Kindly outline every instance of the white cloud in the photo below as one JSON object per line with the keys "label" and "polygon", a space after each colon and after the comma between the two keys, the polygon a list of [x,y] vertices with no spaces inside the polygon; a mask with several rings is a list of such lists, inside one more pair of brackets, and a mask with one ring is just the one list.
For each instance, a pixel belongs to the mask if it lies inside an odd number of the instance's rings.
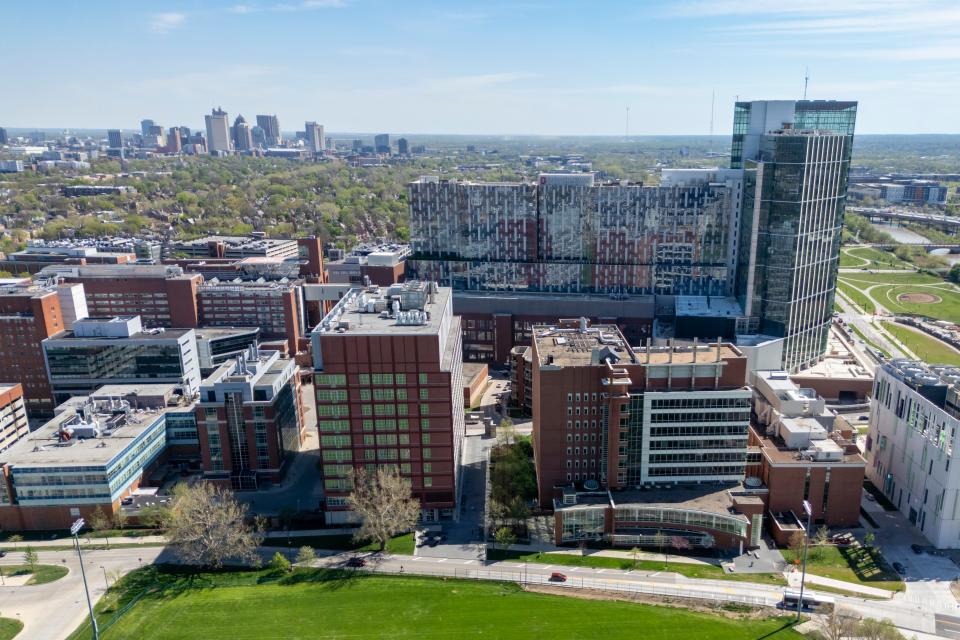
{"label": "white cloud", "polygon": [[667,11],[668,15],[695,17],[740,16],[763,15],[812,15],[817,16],[851,14],[873,14],[888,8],[904,10],[917,9],[920,5],[930,4],[925,0],[916,0],[908,5],[901,0],[689,0],[674,5]]}
{"label": "white cloud", "polygon": [[186,15],[182,13],[170,12],[155,14],[151,16],[150,27],[151,31],[158,34],[166,34],[182,25],[186,19]]}
{"label": "white cloud", "polygon": [[229,12],[241,14],[251,13],[257,11],[257,7],[253,5],[247,4],[238,4],[230,7],[228,9]]}
{"label": "white cloud", "polygon": [[960,26],[960,8],[951,9],[917,10],[902,12],[873,12],[869,15],[843,16],[798,20],[794,19],[752,23],[730,27],[736,31],[797,34],[887,33],[915,32],[920,33],[936,33],[952,26]]}

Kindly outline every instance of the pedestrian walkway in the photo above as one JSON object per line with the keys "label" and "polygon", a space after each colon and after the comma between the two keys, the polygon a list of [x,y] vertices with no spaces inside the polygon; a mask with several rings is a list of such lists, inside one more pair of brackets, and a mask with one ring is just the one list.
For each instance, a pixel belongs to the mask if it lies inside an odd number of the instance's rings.
{"label": "pedestrian walkway", "polygon": [[[878,598],[889,599],[893,597],[893,592],[883,589],[839,580],[813,574],[807,573],[805,578],[806,583],[824,586]],[[785,576],[791,588],[799,588],[802,576],[801,572],[795,571],[786,571]]]}
{"label": "pedestrian walkway", "polygon": [[641,551],[635,554],[630,551],[605,549],[583,553],[578,549],[565,549],[561,550],[544,552],[544,555],[556,554],[588,557],[605,557],[629,560],[666,562],[678,564],[707,565],[719,566],[719,561],[714,559],[690,557]]}

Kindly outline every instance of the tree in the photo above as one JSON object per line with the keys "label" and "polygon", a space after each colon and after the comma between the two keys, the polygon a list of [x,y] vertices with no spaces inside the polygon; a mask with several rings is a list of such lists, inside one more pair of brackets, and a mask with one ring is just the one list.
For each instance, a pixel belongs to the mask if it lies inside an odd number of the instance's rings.
{"label": "tree", "polygon": [[298,564],[308,565],[316,559],[316,554],[313,548],[309,546],[301,546],[298,551],[295,561]]}
{"label": "tree", "polygon": [[504,551],[508,551],[510,547],[517,542],[517,538],[510,527],[500,527],[495,533],[494,538],[495,544],[499,544]]}
{"label": "tree", "polygon": [[[94,532],[101,533],[107,533],[112,527],[112,520],[105,512],[101,506],[98,506],[88,520],[88,524]],[[107,547],[109,548],[109,536],[103,535]]]}
{"label": "tree", "polygon": [[162,505],[158,504],[151,504],[142,508],[138,513],[138,518],[139,522],[142,526],[155,529],[162,529],[169,517],[169,509]]}
{"label": "tree", "polygon": [[654,544],[656,544],[661,554],[664,554],[664,567],[666,568],[668,565],[667,561],[667,557],[664,553],[664,547],[667,542],[667,537],[662,531],[658,530],[654,536]]}
{"label": "tree", "polygon": [[957,284],[960,284],[960,263],[955,263],[951,268],[947,276],[949,280]]}
{"label": "tree", "polygon": [[388,541],[395,535],[409,531],[414,527],[420,515],[420,501],[411,495],[411,482],[401,476],[397,466],[379,467],[373,475],[368,474],[364,468],[352,470],[350,476],[353,488],[348,498],[348,505],[360,517],[361,525],[354,537],[357,541],[372,540],[378,544],[380,552],[384,550]]}
{"label": "tree", "polygon": [[14,550],[18,549],[17,548],[17,544],[21,543],[24,539],[22,535],[15,534],[8,537],[8,541],[14,545]]}
{"label": "tree", "polygon": [[866,547],[871,548],[873,547],[875,540],[875,534],[868,531],[864,536],[863,542]]}
{"label": "tree", "polygon": [[24,553],[24,561],[28,566],[31,574],[35,574],[39,561],[38,555],[32,548],[28,546]]}
{"label": "tree", "polygon": [[248,508],[236,501],[231,491],[206,482],[201,482],[191,486],[180,484],[175,487],[167,525],[167,538],[172,549],[183,563],[219,568],[225,560],[231,559],[258,565],[257,549],[262,539],[262,522],[256,520],[252,525],[247,522]]}
{"label": "tree", "polygon": [[788,548],[797,555],[794,561],[795,564],[799,564],[801,555],[805,546],[806,536],[804,530],[797,530],[790,535],[788,542]]}
{"label": "tree", "polygon": [[835,608],[829,615],[821,618],[819,634],[825,640],[841,640],[845,638],[853,636],[858,625],[858,620],[842,614]]}
{"label": "tree", "polygon": [[274,554],[269,563],[269,568],[276,573],[287,573],[292,570],[292,566],[289,560],[285,556],[285,555],[278,551]]}
{"label": "tree", "polygon": [[903,640],[904,636],[899,631],[890,620],[877,620],[868,618],[859,622],[851,635],[862,640]]}
{"label": "tree", "polygon": [[505,417],[500,421],[497,432],[498,438],[498,443],[502,445],[510,445],[514,442],[516,435],[512,419],[508,417]]}
{"label": "tree", "polygon": [[633,547],[630,551],[633,561],[634,569],[638,566],[639,562],[640,550],[638,547]]}
{"label": "tree", "polygon": [[122,531],[124,527],[128,520],[128,517],[121,507],[114,515],[114,522],[117,528]]}
{"label": "tree", "polygon": [[829,534],[829,530],[827,526],[823,525],[817,529],[815,539],[816,545],[827,545],[830,539]]}

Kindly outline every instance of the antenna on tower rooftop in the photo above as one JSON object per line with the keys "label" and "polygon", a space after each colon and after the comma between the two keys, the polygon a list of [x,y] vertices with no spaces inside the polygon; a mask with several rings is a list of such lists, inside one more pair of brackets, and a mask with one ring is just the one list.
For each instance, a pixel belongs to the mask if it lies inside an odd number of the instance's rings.
{"label": "antenna on tower rooftop", "polygon": [[805,101],[807,98],[807,94],[809,78],[809,67],[805,67],[804,87],[803,98]]}

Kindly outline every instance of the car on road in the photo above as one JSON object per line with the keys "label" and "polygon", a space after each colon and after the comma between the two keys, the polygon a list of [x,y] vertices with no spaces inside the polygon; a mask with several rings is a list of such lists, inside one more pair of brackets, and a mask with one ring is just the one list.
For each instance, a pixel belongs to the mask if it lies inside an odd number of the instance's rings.
{"label": "car on road", "polygon": [[869,493],[865,493],[864,496],[868,501],[872,502],[876,502],[876,498],[873,495]]}
{"label": "car on road", "polygon": [[914,553],[919,555],[923,553],[924,551],[923,547],[921,545],[914,543],[915,544],[911,544],[911,548]]}
{"label": "car on road", "polygon": [[367,562],[363,557],[355,556],[348,559],[346,564],[348,567],[352,567],[357,568],[366,566]]}
{"label": "car on road", "polygon": [[565,574],[558,572],[553,572],[550,576],[549,580],[553,582],[567,582],[567,577]]}
{"label": "car on road", "polygon": [[7,555],[6,551],[0,550],[0,557],[5,557]]}
{"label": "car on road", "polygon": [[868,421],[869,419],[869,415],[861,415],[858,417],[858,421]]}
{"label": "car on road", "polygon": [[901,575],[905,575],[906,571],[905,566],[898,562],[894,562],[893,567],[896,572]]}

